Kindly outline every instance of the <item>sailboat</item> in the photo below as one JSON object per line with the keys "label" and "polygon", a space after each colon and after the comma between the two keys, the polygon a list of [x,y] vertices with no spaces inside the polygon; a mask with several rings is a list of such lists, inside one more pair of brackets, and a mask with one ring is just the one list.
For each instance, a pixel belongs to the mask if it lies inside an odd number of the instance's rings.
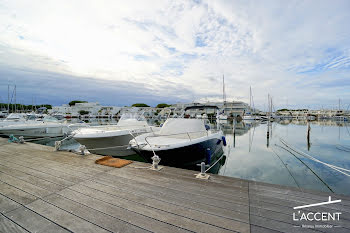
{"label": "sailboat", "polygon": [[262,119],[258,116],[252,114],[252,95],[251,86],[250,88],[250,98],[249,109],[250,111],[249,112],[245,112],[244,111],[243,120],[258,120]]}
{"label": "sailboat", "polygon": [[224,114],[226,103],[226,96],[225,89],[224,74],[223,77],[223,109],[224,109],[220,114],[218,111],[217,116],[217,120],[226,120],[228,119],[227,115]]}

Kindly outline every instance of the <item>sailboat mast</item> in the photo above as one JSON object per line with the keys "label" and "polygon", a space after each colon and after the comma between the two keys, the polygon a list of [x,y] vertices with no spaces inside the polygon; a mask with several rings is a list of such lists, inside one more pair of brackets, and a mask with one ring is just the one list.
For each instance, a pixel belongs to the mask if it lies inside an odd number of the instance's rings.
{"label": "sailboat mast", "polygon": [[251,107],[251,101],[252,97],[251,90],[251,85],[250,87],[250,103],[249,101],[250,112],[252,110]]}
{"label": "sailboat mast", "polygon": [[15,88],[14,86],[15,90],[14,88],[15,94],[14,102],[15,104],[15,112],[17,112],[16,99],[16,86],[15,84]]}
{"label": "sailboat mast", "polygon": [[226,100],[225,87],[224,74],[223,77],[223,104],[225,105],[226,104]]}
{"label": "sailboat mast", "polygon": [[10,107],[9,108],[10,105],[10,99],[9,88],[10,88],[8,83],[8,106],[7,111],[8,109],[8,113],[9,115]]}

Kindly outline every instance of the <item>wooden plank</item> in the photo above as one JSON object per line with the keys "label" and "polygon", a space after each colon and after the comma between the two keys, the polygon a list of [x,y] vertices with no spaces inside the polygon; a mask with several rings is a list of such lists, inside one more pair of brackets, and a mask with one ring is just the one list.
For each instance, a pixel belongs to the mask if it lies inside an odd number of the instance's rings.
{"label": "wooden plank", "polygon": [[[228,189],[220,187],[207,181],[205,186],[197,183],[202,182],[199,180],[189,183],[179,178],[176,182],[172,182],[171,180],[163,179],[161,173],[153,173],[156,171],[149,171],[152,173],[142,173],[142,177],[138,175],[139,171],[130,172],[116,171],[117,172],[111,171],[107,173],[110,174],[109,179],[126,183],[131,182],[135,183],[136,182],[142,185],[146,184],[160,187],[173,190],[174,192],[179,191],[185,193],[189,193],[192,195],[200,196],[206,198],[209,200],[220,200],[229,202],[233,202],[237,204],[246,203],[248,202],[248,193],[241,190],[233,190],[225,191]],[[155,179],[154,176],[160,175],[159,179]],[[226,191],[225,195],[222,193]],[[98,174],[96,177],[99,178]]]}
{"label": "wooden plank", "polygon": [[[63,166],[74,170],[80,173],[88,175],[93,175],[97,173],[104,172],[109,170],[112,169],[107,167],[107,168],[99,166],[91,166],[95,164],[91,161],[85,160],[81,158],[73,157],[69,158],[63,157],[57,157],[60,155],[54,153],[40,152],[40,156],[38,156],[34,157],[29,154],[23,153],[18,153],[15,157],[23,159],[27,159],[27,161],[44,163],[49,164],[55,166]],[[85,162],[88,161],[90,166],[85,166],[84,167],[83,162]]]}
{"label": "wooden plank", "polygon": [[70,231],[80,233],[91,233],[98,232],[105,233],[109,231],[98,226],[77,216],[48,203],[42,200],[38,200],[25,206],[38,214],[44,216],[51,221],[54,222]]}
{"label": "wooden plank", "polygon": [[181,187],[185,187],[189,189],[194,189],[199,190],[206,189],[201,192],[209,192],[211,191],[218,195],[222,194],[223,195],[233,195],[237,196],[246,197],[247,191],[248,191],[247,187],[243,186],[237,187],[239,186],[230,186],[214,182],[210,180],[204,180],[196,179],[195,176],[198,172],[193,172],[192,176],[182,176],[171,174],[165,172],[168,168],[167,166],[158,172],[147,169],[134,169],[126,167],[126,169],[115,169],[111,170],[108,174],[120,176],[126,175],[126,176],[130,177],[130,174],[136,174],[133,176],[141,177],[147,176],[147,180],[152,180],[159,183],[170,184],[173,186],[180,185]]}
{"label": "wooden plank", "polygon": [[54,232],[60,233],[64,233],[71,232],[62,227],[32,211],[24,207],[22,207],[17,209],[6,214],[6,216],[17,224],[31,232],[41,233]]}
{"label": "wooden plank", "polygon": [[28,193],[25,192],[17,188],[11,186],[7,184],[0,181],[0,193],[4,196],[21,204],[26,204],[31,202],[37,199],[37,197]]}
{"label": "wooden plank", "polygon": [[[105,184],[87,181],[78,185],[84,186],[80,188],[90,188],[105,192],[114,195],[127,195],[132,194],[137,195],[141,198],[150,198],[151,200],[155,199],[171,205],[181,206],[190,209],[196,210],[218,216],[234,220],[238,220],[244,222],[248,222],[248,218],[247,213],[241,212],[237,210],[230,210],[212,205],[204,204],[194,199],[185,199],[181,196],[173,196],[150,189],[145,191],[140,190],[138,186],[130,184],[130,189],[125,189],[125,185],[117,187],[109,186]],[[74,188],[78,186],[72,187]]]}
{"label": "wooden plank", "polygon": [[0,172],[0,181],[17,188],[25,192],[33,195],[39,197],[44,197],[54,192],[38,187],[22,180],[16,178]]}
{"label": "wooden plank", "polygon": [[56,184],[46,180],[46,179],[39,178],[16,170],[5,167],[4,168],[1,164],[0,167],[0,178],[2,173],[7,174],[5,175],[11,176],[16,178],[34,185],[39,187],[53,191],[53,192],[58,191],[64,188],[66,186],[58,185]]}
{"label": "wooden plank", "polygon": [[44,173],[49,174],[67,181],[69,181],[73,183],[77,183],[81,182],[86,179],[83,179],[74,175],[68,174],[62,171],[50,168],[49,168],[43,164],[33,166],[35,165],[28,163],[24,162],[26,161],[16,160],[8,161],[7,162],[22,166],[27,168],[31,168]]}
{"label": "wooden plank", "polygon": [[[179,190],[165,187],[167,185],[158,185],[158,183],[155,184],[151,182],[142,182],[143,178],[139,183],[134,181],[135,177],[128,182],[141,189],[150,191],[153,190],[160,192],[164,195],[171,197],[180,197],[189,200],[195,200],[200,203],[212,205],[225,209],[234,210],[246,213],[248,212],[248,199],[236,199],[232,198],[231,200],[223,200],[219,199],[214,196],[205,195],[200,195],[194,192],[187,192],[183,190]],[[114,178],[109,181],[115,184],[120,183],[121,178]],[[101,179],[95,178],[96,182],[106,183],[106,181]],[[119,186],[123,186],[122,182]],[[112,178],[109,175],[108,178]],[[127,184],[126,182],[123,184]],[[148,179],[143,179],[146,180]]]}
{"label": "wooden plank", "polygon": [[147,216],[126,210],[126,209],[118,207],[113,200],[109,203],[104,202],[91,198],[88,196],[67,190],[64,190],[59,193],[64,195],[70,199],[65,198],[60,195],[53,195],[46,200],[80,217],[88,220],[98,225],[102,225],[109,228],[120,227],[126,230],[130,228],[130,230],[142,231],[165,232],[186,232],[186,230],[156,220]]}
{"label": "wooden plank", "polygon": [[0,215],[0,232],[7,233],[27,233],[28,231],[16,224],[12,221],[8,219],[8,218],[1,214]]}
{"label": "wooden plank", "polygon": [[14,162],[18,164],[25,164],[25,165],[37,168],[44,168],[49,169],[72,177],[76,177],[74,178],[81,181],[84,179],[93,177],[93,175],[90,175],[84,174],[75,169],[70,169],[65,167],[58,164],[46,163],[48,162],[42,161],[35,161],[25,158],[21,158],[20,160],[15,158],[10,158],[5,161]]}
{"label": "wooden plank", "polygon": [[[131,201],[134,205],[145,206],[146,208],[157,209],[180,216],[184,217],[198,221],[210,224],[214,226],[223,228],[231,230],[239,229],[241,231],[247,231],[247,228],[249,228],[248,221],[248,214],[245,214],[233,212],[228,216],[231,218],[226,218],[205,212],[196,210],[195,206],[191,206],[191,207],[183,205],[177,205],[162,201],[157,198],[149,198],[146,196],[140,195],[136,195],[133,193],[125,192],[120,189],[112,187],[101,187],[101,185],[97,185],[91,181],[90,187],[95,187],[96,191],[100,191],[110,195],[117,199]],[[83,187],[82,188],[80,183],[77,187],[72,187],[72,189],[81,191],[84,190],[88,190],[92,193],[94,192],[94,188],[87,189]],[[94,198],[100,199],[100,196],[94,196]],[[66,190],[59,193],[61,194],[68,191]]]}
{"label": "wooden plank", "polygon": [[5,213],[20,207],[22,205],[20,205],[14,201],[1,194],[0,195],[0,211],[1,213]]}
{"label": "wooden plank", "polygon": [[[81,194],[75,194],[70,192],[70,194],[80,197],[83,193],[90,197],[97,199],[106,203],[113,203],[113,207],[114,206],[121,208],[129,212],[137,213],[139,218],[141,216],[146,216],[151,219],[158,221],[158,225],[161,221],[162,222],[169,225],[180,229],[180,228],[185,229],[189,231],[200,232],[233,232],[223,228],[219,228],[205,223],[192,220],[157,208],[150,208],[143,205],[138,205],[135,203],[126,199],[122,199],[112,195],[96,190],[88,189],[84,189],[81,187],[70,187],[73,189],[81,190]],[[97,200],[91,200],[86,204],[95,202]],[[68,190],[64,190],[58,193],[66,193]]]}
{"label": "wooden plank", "polygon": [[1,160],[0,163],[2,165],[17,171],[21,171],[27,174],[29,174],[36,177],[47,180],[58,185],[65,186],[65,187],[68,186],[75,184],[74,183],[63,179],[56,176],[51,175],[51,174],[40,171],[34,168],[24,167],[26,166],[16,164],[14,163]]}

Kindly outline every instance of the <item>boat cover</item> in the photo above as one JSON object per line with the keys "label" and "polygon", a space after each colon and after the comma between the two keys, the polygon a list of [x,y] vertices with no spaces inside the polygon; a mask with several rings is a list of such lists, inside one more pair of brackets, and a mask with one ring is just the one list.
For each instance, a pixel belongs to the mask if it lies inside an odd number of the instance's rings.
{"label": "boat cover", "polygon": [[166,120],[166,121],[162,127],[159,134],[162,135],[180,134],[182,133],[206,131],[204,121],[200,119],[196,119],[176,118],[171,118]]}

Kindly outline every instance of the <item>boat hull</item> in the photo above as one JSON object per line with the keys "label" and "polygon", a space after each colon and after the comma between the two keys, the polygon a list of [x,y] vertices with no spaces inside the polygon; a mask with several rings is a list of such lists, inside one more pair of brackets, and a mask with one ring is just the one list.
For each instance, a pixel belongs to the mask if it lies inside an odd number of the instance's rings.
{"label": "boat hull", "polygon": [[124,134],[126,135],[121,135],[109,137],[101,137],[81,138],[77,138],[75,137],[73,138],[81,144],[86,146],[87,150],[88,150],[92,153],[101,155],[105,155],[119,157],[131,155],[136,153],[132,150],[128,149],[129,141],[134,138],[129,134]]}
{"label": "boat hull", "polygon": [[15,137],[19,137],[22,136],[26,139],[34,138],[47,137],[59,137],[63,136],[66,132],[67,131],[62,128],[64,127],[43,127],[45,128],[39,127],[41,128],[36,128],[16,129],[6,129],[0,130],[0,134],[7,136],[14,135]]}
{"label": "boat hull", "polygon": [[[204,162],[209,165],[218,155],[222,155],[223,151],[222,144],[221,140],[217,138],[212,139],[208,140],[187,146],[166,150],[155,151],[156,155],[158,155],[161,159],[160,164],[168,166],[185,168],[189,169],[198,170],[197,164]],[[142,157],[148,162],[152,162],[153,152],[146,150],[142,150],[142,148],[132,147],[133,150]],[[210,159],[208,159],[208,154],[207,149],[210,148]]]}

